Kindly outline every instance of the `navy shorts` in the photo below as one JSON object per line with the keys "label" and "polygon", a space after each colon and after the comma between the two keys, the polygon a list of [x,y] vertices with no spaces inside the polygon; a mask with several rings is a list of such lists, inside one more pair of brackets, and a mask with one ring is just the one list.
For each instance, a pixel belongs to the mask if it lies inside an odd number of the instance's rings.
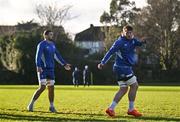
{"label": "navy shorts", "polygon": [[55,82],[54,78],[55,80],[55,77],[54,70],[49,70],[43,69],[43,72],[41,73],[38,72],[37,74],[38,76],[39,85],[44,85],[53,86]]}
{"label": "navy shorts", "polygon": [[137,82],[137,80],[136,75],[135,77],[132,69],[132,67],[125,66],[119,67],[114,66],[113,69],[114,73],[115,72],[117,80],[117,84],[118,83],[120,87],[127,87]]}
{"label": "navy shorts", "polygon": [[114,65],[113,70],[116,76],[117,80],[118,81],[123,80],[121,81],[126,81],[132,77],[134,76],[134,71],[133,73],[132,67],[128,66],[115,66]]}
{"label": "navy shorts", "polygon": [[47,79],[54,80],[55,78],[54,70],[49,70],[43,69],[43,72],[38,75],[40,75],[40,79]]}

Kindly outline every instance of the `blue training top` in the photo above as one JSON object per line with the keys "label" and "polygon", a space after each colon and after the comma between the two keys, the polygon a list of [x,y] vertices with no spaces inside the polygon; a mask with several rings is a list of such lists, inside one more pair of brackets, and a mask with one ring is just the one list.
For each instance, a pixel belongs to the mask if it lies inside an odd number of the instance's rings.
{"label": "blue training top", "polygon": [[134,66],[132,65],[136,64],[137,60],[137,56],[135,50],[135,48],[138,46],[140,46],[144,43],[142,42],[141,42],[134,38],[129,40],[126,37],[122,36],[117,39],[109,50],[104,57],[101,62],[101,64],[103,64],[107,63],[107,62],[115,52],[116,56],[114,66],[118,67],[127,66]]}
{"label": "blue training top", "polygon": [[43,69],[49,69],[54,70],[55,62],[54,64],[54,59],[59,63],[62,65],[65,65],[66,63],[64,59],[62,57],[59,52],[56,48],[54,43],[52,42],[53,41],[49,42],[45,40],[44,40],[40,42],[37,47],[35,62],[37,67],[41,67]]}

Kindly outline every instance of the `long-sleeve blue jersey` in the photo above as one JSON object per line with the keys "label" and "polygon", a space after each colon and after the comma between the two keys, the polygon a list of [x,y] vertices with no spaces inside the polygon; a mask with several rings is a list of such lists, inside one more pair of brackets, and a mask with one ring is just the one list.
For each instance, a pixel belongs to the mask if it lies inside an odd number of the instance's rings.
{"label": "long-sleeve blue jersey", "polygon": [[117,39],[109,50],[104,57],[101,62],[101,64],[105,64],[111,57],[115,52],[116,56],[114,66],[120,67],[125,66],[134,66],[132,65],[136,64],[137,60],[137,56],[135,50],[135,49],[137,46],[141,46],[142,44],[143,43],[134,38],[130,40],[126,39],[127,38],[122,36],[118,39]]}
{"label": "long-sleeve blue jersey", "polygon": [[56,48],[54,43],[53,42],[49,42],[44,40],[40,42],[37,47],[36,56],[36,60],[35,58],[36,65],[37,67],[41,67],[43,69],[49,69],[53,70],[55,65],[54,66],[55,62],[54,64],[54,59],[59,63],[62,65],[65,65],[66,63],[65,61],[61,56],[59,52]]}

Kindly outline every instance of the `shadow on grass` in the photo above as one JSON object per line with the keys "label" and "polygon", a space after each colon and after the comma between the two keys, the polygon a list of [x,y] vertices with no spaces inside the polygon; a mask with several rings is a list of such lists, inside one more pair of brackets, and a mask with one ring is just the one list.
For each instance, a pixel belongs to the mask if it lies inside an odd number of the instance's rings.
{"label": "shadow on grass", "polygon": [[[8,113],[0,113],[0,120],[24,121],[56,121],[106,121],[110,122],[112,121],[116,121],[118,120],[120,122],[128,122],[125,120],[119,120],[123,117],[117,118],[107,118],[106,115],[102,114],[88,113],[72,112],[61,112],[53,113],[46,111],[39,111],[29,112],[26,110],[10,109],[0,109]],[[26,112],[26,114],[26,115],[16,113],[14,113],[18,111],[21,112]],[[51,114],[48,116],[46,116],[42,114]],[[68,117],[72,115],[72,116],[76,116],[74,118]],[[10,113],[7,111],[11,111],[11,113]],[[63,117],[61,116],[58,115],[63,115]],[[29,114],[28,116],[27,114],[28,112]],[[65,116],[66,114],[67,116],[67,117]],[[52,115],[54,116],[51,116]],[[103,117],[105,118],[102,118]]]}
{"label": "shadow on grass", "polygon": [[[0,118],[3,120],[8,120],[23,121],[44,121],[42,122],[47,121],[52,121],[50,122],[55,121],[104,121],[102,122],[107,121],[109,122],[114,121],[118,121],[116,120],[110,120],[108,119],[109,120],[103,119],[93,119],[95,118],[89,119],[90,118],[85,119],[81,118],[83,119],[78,118],[80,119],[65,118],[61,117],[53,117],[37,116],[38,115],[33,116],[29,115],[30,116],[26,115],[10,114],[0,114]],[[120,122],[128,122],[125,120],[117,120]],[[81,114],[79,115],[83,115],[85,114]],[[78,115],[77,113],[76,115]],[[87,115],[86,113],[85,115]]]}
{"label": "shadow on grass", "polygon": [[[114,118],[106,117],[106,115],[104,114],[87,113],[73,112],[61,112],[53,113],[45,111],[33,111],[35,112],[30,112],[28,113],[32,113],[35,115],[27,115],[13,113],[0,113],[0,119],[9,120],[24,121],[22,120],[31,121],[113,121],[124,122],[128,122],[128,120],[132,120],[141,121],[150,121],[148,120],[155,121],[164,121],[179,122],[180,120],[180,118],[161,117],[156,116],[156,117],[145,116],[136,118],[135,118],[131,116],[117,116]],[[29,112],[27,110],[9,109],[5,109],[3,110],[10,111],[15,111],[24,112]],[[47,113],[49,114],[56,115],[51,117],[47,116],[40,116]],[[67,117],[61,117],[58,115],[68,115]],[[72,115],[72,116],[76,116],[74,118],[68,117]],[[126,119],[128,119],[127,120],[123,120]],[[57,114],[58,116],[56,117]],[[37,112],[37,116],[36,114]]]}
{"label": "shadow on grass", "polygon": [[[170,118],[166,117],[157,117],[159,116],[154,117],[150,116],[152,117],[148,116],[150,117],[146,116],[138,117],[127,116],[123,116],[123,117],[124,118],[131,119],[135,119],[140,121],[141,119],[141,121],[144,120],[159,121],[164,121],[168,122],[166,121],[176,122],[180,122],[180,118],[172,118],[168,117]],[[122,116],[116,116],[118,117],[122,117]]]}

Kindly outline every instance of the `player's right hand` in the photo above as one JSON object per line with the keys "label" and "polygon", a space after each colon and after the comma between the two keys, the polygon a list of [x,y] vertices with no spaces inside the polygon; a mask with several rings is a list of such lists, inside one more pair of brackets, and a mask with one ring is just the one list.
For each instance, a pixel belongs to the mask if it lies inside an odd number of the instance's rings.
{"label": "player's right hand", "polygon": [[103,68],[104,64],[99,63],[98,65],[98,69],[102,70],[101,69]]}
{"label": "player's right hand", "polygon": [[66,70],[71,70],[71,64],[65,64],[64,67]]}
{"label": "player's right hand", "polygon": [[37,67],[37,72],[42,73],[43,71],[41,67]]}

